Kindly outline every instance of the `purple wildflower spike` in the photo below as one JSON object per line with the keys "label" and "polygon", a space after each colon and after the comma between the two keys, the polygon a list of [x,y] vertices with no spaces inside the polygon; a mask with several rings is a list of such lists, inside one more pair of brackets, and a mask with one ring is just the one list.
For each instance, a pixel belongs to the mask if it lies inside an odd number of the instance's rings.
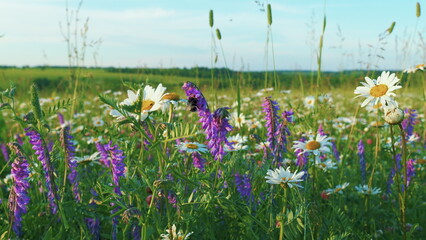
{"label": "purple wildflower spike", "polygon": [[206,160],[203,158],[202,158],[201,154],[197,152],[193,152],[191,155],[193,160],[193,166],[199,169],[200,169],[201,172],[204,172],[205,171],[204,166],[204,164]]}
{"label": "purple wildflower spike", "polygon": [[45,175],[46,182],[46,186],[48,191],[47,195],[49,202],[50,209],[52,214],[56,214],[58,210],[57,202],[58,198],[57,191],[57,186],[55,185],[52,165],[50,160],[50,156],[46,146],[40,134],[35,130],[31,128],[25,128],[26,134],[30,139],[29,142],[33,145],[32,149],[36,150],[35,154],[38,156],[38,160],[42,163],[43,170]]}
{"label": "purple wildflower spike", "polygon": [[412,135],[414,130],[414,126],[417,122],[417,112],[415,109],[411,109],[407,108],[405,110],[404,109],[405,117],[401,124],[404,130],[407,139]]}
{"label": "purple wildflower spike", "polygon": [[266,97],[265,96],[263,104],[262,102],[263,111],[265,114],[266,125],[267,131],[267,141],[269,142],[269,146],[272,151],[274,151],[276,144],[277,144],[276,135],[278,127],[278,123],[279,117],[277,114],[278,110],[280,109],[277,102],[271,99],[271,97]]}
{"label": "purple wildflower spike", "polygon": [[363,140],[360,140],[357,146],[357,153],[359,157],[359,161],[361,174],[361,178],[364,185],[366,182],[366,170],[365,153],[364,145],[362,141]]}
{"label": "purple wildflower spike", "polygon": [[109,168],[110,166],[109,155],[103,144],[102,144],[99,142],[97,142],[96,145],[97,150],[100,152],[100,157],[99,161],[106,167]]}
{"label": "purple wildflower spike", "polygon": [[252,196],[251,191],[252,191],[250,175],[246,174],[240,175],[242,174],[236,173],[235,176],[235,182],[237,190],[240,194],[240,196],[248,201],[252,200]]}
{"label": "purple wildflower spike", "polygon": [[63,125],[65,122],[63,114],[59,113],[57,113],[58,118],[60,125]]}
{"label": "purple wildflower spike", "polygon": [[93,240],[99,240],[100,238],[100,222],[99,218],[85,218],[85,222],[87,227],[88,228]]}
{"label": "purple wildflower spike", "polygon": [[[299,154],[299,153],[304,151],[302,149],[298,149],[295,151],[296,159],[297,157],[296,165],[299,167],[305,166],[308,162],[308,159],[309,153]],[[299,141],[304,142],[306,141],[306,138],[302,137]]]}
{"label": "purple wildflower spike", "polygon": [[291,109],[290,111],[284,111],[282,114],[282,121],[278,126],[277,131],[275,135],[277,136],[277,143],[276,147],[274,151],[277,157],[278,161],[282,161],[283,155],[286,151],[287,137],[291,135],[291,133],[288,128],[288,124],[293,122],[293,117],[292,117],[294,113]]}
{"label": "purple wildflower spike", "polygon": [[188,98],[188,103],[191,109],[189,110],[193,111],[197,111],[198,113],[199,118],[200,116],[199,122],[202,123],[202,127],[205,131],[206,135],[206,139],[211,139],[211,134],[210,136],[211,128],[211,123],[213,119],[213,117],[211,113],[206,100],[201,92],[197,87],[196,85],[191,82],[185,82],[182,88],[185,90],[186,95]]}
{"label": "purple wildflower spike", "polygon": [[15,233],[18,237],[22,237],[22,215],[27,212],[27,206],[30,200],[28,194],[28,190],[30,186],[28,182],[28,178],[30,173],[29,169],[29,165],[21,150],[19,145],[15,143],[12,143],[8,146],[16,153],[16,157],[12,165],[11,173],[13,181],[13,187],[12,187],[9,199],[9,208],[11,212],[10,217],[11,215],[12,228]]}
{"label": "purple wildflower spike", "polygon": [[331,141],[333,154],[335,158],[338,161],[336,162],[340,162],[340,153],[337,148],[336,142],[333,140]]}
{"label": "purple wildflower spike", "polygon": [[101,157],[100,161],[107,167],[111,168],[113,178],[113,182],[116,187],[115,187],[114,191],[117,195],[121,196],[121,192],[119,184],[119,181],[120,177],[124,177],[125,165],[123,161],[125,157],[123,154],[123,151],[118,148],[118,145],[112,145],[112,141],[107,144],[103,145],[99,143],[95,144],[100,152]]}
{"label": "purple wildflower spike", "polygon": [[9,155],[6,144],[2,143],[1,145],[0,143],[0,148],[3,155],[5,161],[8,162],[9,160]]}
{"label": "purple wildflower spike", "polygon": [[409,160],[408,160],[406,164],[407,164],[407,175],[406,186],[408,187],[411,181],[412,177],[416,176],[415,175],[416,168],[415,168],[414,164],[416,163],[415,160],[411,159]]}
{"label": "purple wildflower spike", "polygon": [[219,108],[214,112],[213,116],[213,120],[211,124],[211,130],[210,134],[211,137],[208,145],[212,154],[216,160],[220,160],[221,161],[226,153],[224,150],[224,145],[229,143],[226,136],[233,128],[229,123],[229,115],[228,108]]}
{"label": "purple wildflower spike", "polygon": [[17,134],[15,135],[17,143],[22,146],[24,143],[22,139],[20,134]]}
{"label": "purple wildflower spike", "polygon": [[391,193],[391,187],[394,182],[393,178],[394,178],[397,172],[399,172],[402,166],[401,165],[401,158],[402,160],[401,154],[397,154],[396,156],[395,163],[396,164],[393,168],[392,166],[387,183],[387,189],[386,193],[389,194]]}
{"label": "purple wildflower spike", "polygon": [[325,136],[326,135],[324,131],[323,126],[321,123],[318,128],[318,131],[317,131],[320,136]]}
{"label": "purple wildflower spike", "polygon": [[76,169],[77,167],[77,162],[74,157],[75,157],[75,145],[72,140],[74,138],[70,135],[69,131],[70,131],[69,125],[61,129],[60,136],[60,140],[65,153],[65,157],[67,162],[69,171],[68,178],[69,181],[72,186],[72,189],[74,197],[77,202],[81,202],[81,199],[79,190],[78,185],[79,187],[78,178],[78,174]]}

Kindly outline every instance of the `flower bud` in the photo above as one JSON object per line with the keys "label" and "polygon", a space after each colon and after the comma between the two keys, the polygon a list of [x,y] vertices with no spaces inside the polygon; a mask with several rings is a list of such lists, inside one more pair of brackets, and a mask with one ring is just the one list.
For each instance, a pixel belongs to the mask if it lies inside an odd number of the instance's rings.
{"label": "flower bud", "polygon": [[402,122],[404,118],[404,113],[401,109],[394,107],[392,108],[385,108],[384,111],[385,111],[384,120],[389,124],[394,125],[398,124]]}

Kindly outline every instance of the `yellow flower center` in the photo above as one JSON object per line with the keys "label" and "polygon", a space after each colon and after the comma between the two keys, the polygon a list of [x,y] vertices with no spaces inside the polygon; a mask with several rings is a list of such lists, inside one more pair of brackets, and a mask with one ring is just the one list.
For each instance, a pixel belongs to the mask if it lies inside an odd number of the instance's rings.
{"label": "yellow flower center", "polygon": [[185,145],[187,146],[186,147],[190,149],[198,149],[198,145],[190,143],[189,143]]}
{"label": "yellow flower center", "polygon": [[232,140],[234,141],[229,141],[230,144],[238,144],[238,141]]}
{"label": "yellow flower center", "polygon": [[153,106],[154,106],[155,102],[150,100],[143,100],[142,105],[142,111],[150,110]]}
{"label": "yellow flower center", "polygon": [[281,178],[283,182],[287,182],[287,181],[291,180],[291,178],[283,177]]}
{"label": "yellow flower center", "polygon": [[426,65],[424,64],[418,64],[420,65],[416,65],[416,67],[417,69],[422,68]]}
{"label": "yellow flower center", "polygon": [[178,94],[174,93],[166,93],[162,98],[161,100],[172,100],[176,101],[180,100],[180,96]]}
{"label": "yellow flower center", "polygon": [[382,106],[382,104],[380,103],[377,104],[372,107],[375,109],[380,109]]}
{"label": "yellow flower center", "polygon": [[380,84],[375,86],[370,89],[370,95],[374,97],[379,97],[383,96],[387,93],[388,89],[388,86],[384,84]]}
{"label": "yellow flower center", "polygon": [[306,149],[311,150],[315,150],[320,148],[321,146],[321,144],[317,141],[314,140],[309,142],[306,145]]}
{"label": "yellow flower center", "polygon": [[342,190],[342,188],[336,188],[334,192],[336,192],[336,193]]}

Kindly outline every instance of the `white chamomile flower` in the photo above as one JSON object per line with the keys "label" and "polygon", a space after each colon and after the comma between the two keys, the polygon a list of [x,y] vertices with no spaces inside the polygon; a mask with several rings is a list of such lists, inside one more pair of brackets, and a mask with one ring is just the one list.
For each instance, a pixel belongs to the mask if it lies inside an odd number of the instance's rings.
{"label": "white chamomile flower", "polygon": [[317,167],[325,172],[328,170],[332,169],[336,169],[337,168],[337,164],[330,159],[325,160],[327,161],[321,161],[318,157],[315,162],[317,163],[315,164]]}
{"label": "white chamomile flower", "polygon": [[244,125],[246,121],[245,119],[245,115],[242,113],[238,114],[237,112],[232,112],[231,115],[231,120],[233,124],[233,126],[240,128]]}
{"label": "white chamomile flower", "polygon": [[331,138],[324,135],[317,134],[315,139],[315,141],[313,136],[310,136],[310,139],[304,142],[302,141],[294,141],[294,144],[292,148],[294,148],[297,152],[297,150],[301,150],[300,151],[298,155],[300,155],[307,152],[308,153],[313,153],[317,158],[322,153],[327,153],[332,152],[330,148],[332,144],[331,142]]}
{"label": "white chamomile flower", "polygon": [[343,183],[345,184],[338,185],[334,188],[330,188],[325,190],[325,192],[328,196],[329,195],[336,193],[343,194],[343,190],[350,184],[347,182]]}
{"label": "white chamomile flower", "polygon": [[243,144],[247,142],[247,136],[240,136],[238,133],[237,135],[228,137],[227,139],[229,143],[224,146],[224,150],[228,152],[232,151],[245,150],[249,147]]}
{"label": "white chamomile flower", "polygon": [[397,102],[392,98],[396,94],[392,91],[402,88],[398,84],[400,80],[394,73],[390,74],[390,72],[382,72],[381,76],[378,77],[377,80],[368,78],[370,77],[365,77],[366,82],[360,82],[364,86],[359,86],[355,89],[354,93],[359,95],[355,97],[366,97],[366,99],[362,102],[361,107],[365,106],[371,102],[375,105],[379,103],[383,106],[391,103],[396,106],[398,106]]}
{"label": "white chamomile flower", "polygon": [[293,186],[302,187],[297,183],[303,181],[302,177],[305,173],[304,171],[297,173],[297,170],[293,173],[290,172],[290,167],[287,167],[287,169],[284,169],[281,165],[280,167],[274,170],[269,170],[267,171],[267,175],[265,178],[268,180],[265,182],[272,184],[278,184],[284,187],[288,187],[292,188]]}
{"label": "white chamomile flower", "polygon": [[170,229],[166,229],[166,233],[160,235],[161,239],[159,240],[185,240],[189,239],[189,236],[194,232],[190,232],[186,234],[184,234],[181,230],[177,231],[176,226],[174,223]]}
{"label": "white chamomile flower", "polygon": [[357,185],[359,186],[355,186],[355,188],[357,191],[359,193],[363,195],[376,195],[382,192],[380,188],[371,188],[367,185]]}
{"label": "white chamomile flower", "polygon": [[195,152],[202,153],[207,152],[208,150],[206,145],[198,143],[199,142],[182,142],[176,146],[181,151],[183,151],[189,153]]}
{"label": "white chamomile flower", "polygon": [[146,119],[148,117],[148,113],[151,112],[159,110],[162,106],[162,105],[161,101],[165,94],[163,93],[166,91],[166,87],[165,87],[160,83],[157,87],[156,89],[148,85],[144,87],[143,94],[143,98],[141,112],[141,119],[142,121]]}
{"label": "white chamomile flower", "polygon": [[120,105],[131,106],[135,105],[138,100],[139,100],[140,95],[140,91],[139,89],[136,93],[131,90],[127,90],[128,98],[124,100],[120,103]]}
{"label": "white chamomile flower", "polygon": [[305,96],[304,103],[305,107],[310,109],[314,108],[315,104],[315,97],[313,96],[307,96],[306,98]]}

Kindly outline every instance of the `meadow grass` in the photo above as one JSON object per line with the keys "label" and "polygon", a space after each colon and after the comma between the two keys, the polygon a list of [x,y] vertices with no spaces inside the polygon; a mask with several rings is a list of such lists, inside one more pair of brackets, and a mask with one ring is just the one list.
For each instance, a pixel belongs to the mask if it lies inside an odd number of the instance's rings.
{"label": "meadow grass", "polygon": [[[184,83],[195,78],[171,76],[113,73],[100,69],[84,69],[75,113],[69,113],[70,104],[59,102],[72,96],[72,92],[61,88],[50,91],[65,82],[64,69],[6,69],[2,74],[19,85],[13,98],[3,85],[2,102],[13,105],[14,112],[5,106],[0,117],[0,144],[22,140],[22,153],[29,163],[28,211],[22,215],[22,238],[40,239],[110,238],[127,239],[131,238],[158,239],[175,225],[182,235],[191,233],[190,239],[356,239],[392,239],[402,237],[397,184],[388,184],[389,180],[405,177],[399,169],[394,177],[388,178],[394,166],[394,155],[401,154],[400,145],[391,148],[389,126],[372,127],[378,115],[359,107],[360,101],[354,98],[353,90],[361,80],[352,74],[338,73],[331,75],[323,74],[322,79],[344,76],[337,84],[324,84],[314,105],[304,103],[305,97],[316,94],[316,88],[309,85],[309,74],[294,74],[289,82],[282,81],[279,86],[289,86],[282,89],[262,89],[245,85],[240,90],[240,100],[228,87],[218,88],[216,94],[210,90],[210,79],[201,79],[200,88],[207,101],[210,113],[221,107],[231,107],[217,115],[223,121],[227,120],[234,129],[221,129],[225,137],[240,135],[238,149],[225,151],[222,160],[215,160],[210,148],[197,156],[178,147],[191,142],[209,145],[208,133],[199,122],[200,105],[191,110],[192,99],[181,88]],[[412,159],[415,172],[407,189],[407,202],[406,211],[408,236],[413,239],[424,238],[425,207],[424,140],[424,118],[420,72],[413,76],[408,90],[400,90],[397,100],[402,108],[417,109],[417,116],[412,123],[420,138],[408,143],[408,159]],[[191,103],[180,102],[170,108],[149,113],[150,117],[142,121],[130,114],[141,110],[118,104],[128,97],[126,92],[131,86],[134,91],[147,85],[157,88],[160,82],[167,88],[167,92],[174,92]],[[268,95],[279,107],[275,122],[284,123],[281,112],[293,110],[294,114],[286,126],[290,132],[277,160],[274,149],[258,145],[267,141],[269,132],[263,104]],[[10,179],[11,163],[18,155],[9,149],[10,161],[1,161],[1,226],[2,238],[13,238],[17,236],[12,227],[14,221],[7,200],[14,181]],[[323,154],[319,163],[314,163],[312,155],[307,154],[305,165],[292,147],[294,142],[317,134],[319,128],[332,139],[339,156],[332,152]],[[47,194],[45,172],[24,131],[27,126],[39,132],[51,159],[52,181],[57,188],[57,196],[54,200],[58,206],[58,212],[54,214]],[[284,188],[266,183],[266,172],[281,165],[290,167],[291,171],[306,171],[307,177],[299,184],[303,187]],[[68,126],[75,152],[77,181],[80,200],[76,200],[69,175],[72,169],[68,159],[69,155],[59,133]],[[360,140],[365,144],[366,177],[373,179],[372,186],[382,189],[378,195],[360,194],[354,187],[364,183],[357,146]],[[101,151],[96,145],[96,141],[109,150],[115,145],[122,151],[124,171],[120,172],[112,159],[118,155],[112,150],[105,159],[94,154]],[[30,97],[30,83],[36,78],[50,81],[46,88],[41,87],[40,101]],[[118,109],[125,117],[120,121],[110,115],[111,108]],[[326,195],[326,189],[333,189],[347,181],[349,187]],[[34,112],[38,101],[44,114],[34,117],[28,112]],[[329,168],[321,168],[328,159],[336,165]],[[56,113],[63,113],[65,121],[61,126]],[[374,142],[378,130],[381,134],[377,150]],[[197,168],[194,159],[199,159],[204,165],[203,169]],[[144,105],[142,94],[134,103]],[[239,107],[242,117],[234,114]],[[378,159],[375,167],[374,158],[376,150]],[[302,76],[303,92],[298,77]],[[220,146],[227,145],[224,139]]]}

